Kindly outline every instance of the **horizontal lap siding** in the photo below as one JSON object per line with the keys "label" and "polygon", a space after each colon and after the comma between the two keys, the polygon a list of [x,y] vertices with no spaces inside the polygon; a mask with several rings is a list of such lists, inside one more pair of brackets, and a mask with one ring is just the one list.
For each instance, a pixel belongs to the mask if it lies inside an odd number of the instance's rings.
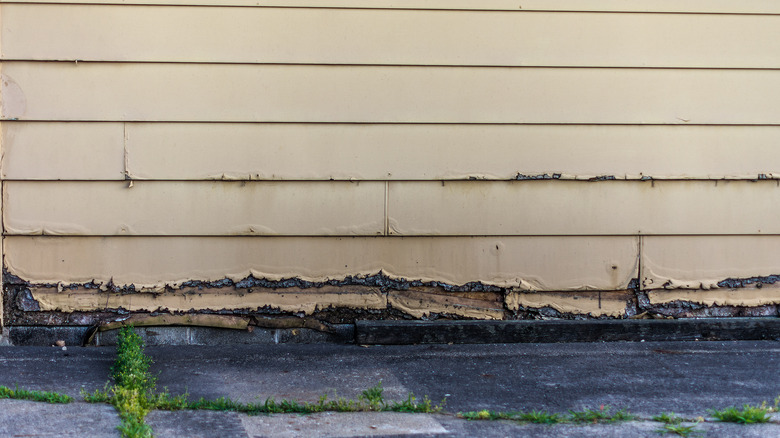
{"label": "horizontal lap siding", "polygon": [[692,124],[776,124],[780,119],[780,70],[612,69],[340,66],[83,63],[54,63],[8,62],[3,64],[3,117],[22,120],[143,121],[348,122],[505,123]]}
{"label": "horizontal lap siding", "polygon": [[[676,288],[705,289],[716,288],[721,281],[729,279],[749,279],[753,277],[767,277],[780,275],[780,260],[777,256],[780,251],[780,236],[650,236],[642,238],[642,270],[640,275],[644,287],[648,289]],[[776,288],[768,292],[780,299],[780,289]],[[725,283],[719,287],[729,287]]]}
{"label": "horizontal lap siding", "polygon": [[[391,234],[407,235],[563,235],[732,234],[780,234],[780,226],[775,219],[780,215],[780,188],[775,181],[749,182],[676,181],[656,182],[604,182],[588,183],[571,181],[509,182],[486,182],[461,181],[444,183],[428,182],[390,183],[388,213]],[[760,204],[761,214],[747,213],[741,207]]]}
{"label": "horizontal lap siding", "polygon": [[[240,181],[192,182],[138,181],[131,188],[127,182],[32,182],[12,181],[5,184],[5,204],[4,226],[7,234],[84,235],[182,235],[380,235],[385,233],[385,220],[389,225],[389,234],[402,236],[537,235],[584,235],[721,234],[780,234],[780,226],[775,219],[780,215],[780,189],[776,181],[682,181],[632,182],[610,181],[588,183],[573,181],[496,182],[478,181],[428,182],[391,182],[387,187],[381,182],[276,182]],[[744,211],[741,206],[761,206],[761,214]]]}
{"label": "horizontal lap siding", "polygon": [[[706,289],[725,279],[775,275],[777,182],[747,181],[780,176],[780,60],[780,7],[769,1],[529,1],[331,2],[284,0],[264,3],[191,1],[208,7],[190,7],[174,1],[144,1],[148,6],[101,6],[89,0],[75,4],[2,3],[2,160],[5,263],[11,273],[35,282],[109,282],[155,286],[187,281],[245,277],[331,279],[376,273],[459,285],[473,281],[537,291],[625,290],[637,276],[656,301],[660,287]],[[602,177],[619,181],[557,181]],[[775,302],[765,296],[751,297],[753,303]],[[514,307],[537,301],[525,296]]]}
{"label": "horizontal lap siding", "polygon": [[[780,16],[764,15],[729,16],[701,14],[663,15],[659,14],[565,13],[512,13],[449,11],[343,9],[147,7],[65,5],[2,5],[5,23],[2,36],[4,59],[48,60],[266,63],[454,65],[625,67],[717,67],[780,68],[780,58],[764,56],[768,52],[780,52]],[[170,23],[187,23],[175,27]]]}
{"label": "horizontal lap siding", "polygon": [[275,124],[253,123],[126,123],[16,122],[3,125],[3,178],[17,180],[121,180],[125,178],[155,180],[249,179],[260,180],[418,180],[546,178],[577,179],[612,177],[619,179],[751,179],[780,177],[780,126],[731,126],[477,125],[409,124]]}
{"label": "horizontal lap siding", "polygon": [[95,237],[7,236],[5,240],[7,266],[14,274],[43,283],[69,282],[80,283],[93,281],[103,283],[112,280],[118,286],[129,284],[153,286],[182,283],[191,280],[213,281],[228,278],[239,280],[251,274],[257,278],[280,279],[298,277],[311,281],[340,280],[346,271],[351,275],[372,275],[380,271],[389,276],[459,285],[474,281],[501,286],[515,286],[531,290],[623,290],[637,274],[637,237],[446,237],[440,238],[322,237]]}
{"label": "horizontal lap siding", "polygon": [[137,182],[131,187],[124,182],[6,182],[4,201],[4,226],[7,234],[90,235],[375,235],[384,234],[385,184],[380,182],[279,183],[275,182]]}
{"label": "horizontal lap siding", "polygon": [[31,123],[5,122],[2,127],[0,140],[2,144],[2,179],[54,180],[121,180],[125,177],[124,154],[124,132],[122,123],[72,123],[68,122],[54,123]]}
{"label": "horizontal lap siding", "polygon": [[[780,6],[773,0],[651,0],[639,2],[635,0],[524,0],[521,5],[515,0],[370,0],[266,0],[262,1],[252,0],[79,0],[79,4],[165,5],[190,6],[236,6],[252,8],[269,7],[302,7],[392,9],[490,10],[520,12],[527,11],[595,11],[618,12],[661,12],[684,13],[697,12],[706,13],[745,14],[780,14]],[[14,0],[7,3],[35,4],[39,3],[74,4],[73,0]]]}

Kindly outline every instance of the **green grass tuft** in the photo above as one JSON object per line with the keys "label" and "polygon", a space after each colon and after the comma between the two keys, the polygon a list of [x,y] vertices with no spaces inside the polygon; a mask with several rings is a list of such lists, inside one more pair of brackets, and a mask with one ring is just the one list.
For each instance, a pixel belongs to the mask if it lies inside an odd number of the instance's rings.
{"label": "green grass tuft", "polygon": [[293,400],[284,400],[278,401],[272,397],[267,399],[262,403],[240,403],[224,397],[213,400],[200,399],[195,401],[189,401],[187,394],[175,398],[168,395],[159,396],[155,404],[155,409],[168,410],[186,409],[199,410],[232,411],[245,413],[250,415],[282,413],[289,413],[308,414],[327,411],[338,412],[385,411],[429,413],[442,411],[442,406],[433,404],[427,396],[419,402],[414,395],[410,393],[406,400],[389,403],[384,400],[381,382],[375,386],[363,391],[356,401],[340,398],[328,400],[327,395],[321,396],[317,402],[301,402]]}
{"label": "green grass tuft", "polygon": [[117,346],[117,357],[111,368],[111,377],[114,381],[114,385],[110,387],[106,386],[103,391],[97,390],[92,393],[82,392],[85,401],[92,403],[110,403],[118,412],[122,423],[117,428],[124,438],[153,438],[153,431],[144,421],[147,414],[159,404],[166,402],[172,405],[175,398],[171,398],[166,392],[161,395],[155,394],[156,386],[156,380],[149,371],[152,360],[143,353],[144,342],[134,331],[132,326],[122,328],[119,332]]}
{"label": "green grass tuft", "polygon": [[672,412],[668,413],[663,413],[657,416],[652,417],[653,421],[659,422],[667,424],[679,424],[683,422],[683,418],[676,416],[676,414]]}
{"label": "green grass tuft", "polygon": [[534,410],[529,412],[501,412],[485,410],[462,413],[461,411],[456,416],[469,420],[508,420],[523,423],[546,424],[556,424],[565,422],[565,418],[556,413],[548,413],[544,411],[538,411]]}
{"label": "green grass tuft", "polygon": [[570,411],[570,421],[577,423],[613,423],[634,420],[636,417],[628,412],[624,409],[619,410],[614,413],[611,413],[611,407],[607,405],[601,405],[599,410],[586,409],[582,411]]}
{"label": "green grass tuft", "polygon": [[698,434],[703,433],[703,431],[695,429],[696,425],[669,424],[665,424],[662,429],[657,430],[658,433],[665,434],[675,434],[684,437],[688,437],[694,434]]}
{"label": "green grass tuft", "polygon": [[741,424],[745,424],[764,423],[768,422],[771,418],[768,414],[770,408],[745,404],[741,409],[736,407],[729,407],[722,410],[711,410],[710,414],[719,421],[724,422],[729,422]]}
{"label": "green grass tuft", "polygon": [[0,386],[0,399],[14,399],[35,401],[56,404],[66,404],[72,402],[73,398],[67,395],[52,392],[20,389],[17,386],[14,390],[4,386]]}
{"label": "green grass tuft", "polygon": [[533,411],[518,414],[517,417],[518,420],[523,422],[539,424],[556,424],[562,422],[566,420],[559,414],[555,413],[548,413],[544,411],[540,411],[532,410]]}

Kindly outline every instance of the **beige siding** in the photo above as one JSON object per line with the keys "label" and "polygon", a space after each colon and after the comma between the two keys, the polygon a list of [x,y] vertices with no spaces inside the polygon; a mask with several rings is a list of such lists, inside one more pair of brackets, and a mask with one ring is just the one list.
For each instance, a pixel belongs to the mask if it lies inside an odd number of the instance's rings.
{"label": "beige siding", "polygon": [[[4,223],[7,234],[91,235],[382,235],[387,220],[390,234],[409,236],[447,235],[535,235],[780,234],[776,217],[780,216],[780,187],[773,181],[750,182],[740,181],[668,181],[627,183],[615,181],[587,183],[568,181],[546,182],[393,182],[388,186],[387,213],[385,218],[385,184],[381,182],[135,182],[131,188],[127,182],[19,182],[6,182]],[[761,214],[752,214],[738,208],[720,209],[716,206],[765,204]]]}
{"label": "beige siding", "polygon": [[[777,275],[780,271],[780,259],[776,256],[780,251],[780,236],[654,236],[642,238],[642,267],[641,277],[644,287],[648,289],[673,288],[706,289],[717,287],[719,282],[728,279],[743,279],[755,277]],[[737,208],[749,211],[750,204],[740,204]],[[766,292],[776,297],[777,290]],[[725,205],[721,211],[729,208]]]}
{"label": "beige siding", "polygon": [[[617,179],[651,177],[655,179],[678,178],[702,179],[780,177],[780,127],[721,126],[717,127],[684,126],[448,125],[266,124],[205,124],[129,123],[127,127],[128,172],[134,179],[356,179],[383,180],[508,179],[545,176],[565,179],[613,176]],[[87,132],[90,125],[82,125],[81,130]],[[93,178],[87,171],[80,177]],[[64,167],[71,160],[60,161]]]}
{"label": "beige siding", "polygon": [[[628,0],[524,0],[521,5],[515,0],[361,0],[160,0],[79,0],[78,4],[110,4],[137,5],[222,6],[227,5],[245,7],[299,7],[393,9],[497,10],[518,12],[529,11],[596,11],[619,12],[689,12],[743,14],[780,14],[780,7],[775,0],[648,0],[644,1]],[[74,0],[13,0],[13,3],[40,3],[73,4]]]}
{"label": "beige siding", "polygon": [[[572,235],[717,234],[780,234],[780,224],[775,220],[780,214],[780,188],[775,181],[749,182],[679,181],[639,182],[615,182],[611,181],[588,183],[571,181],[501,182],[458,181],[445,183],[423,182],[391,183],[389,188],[388,217],[391,234],[408,235]],[[762,205],[760,214],[729,206]]]}
{"label": "beige siding", "polygon": [[780,126],[651,126],[555,125],[301,124],[280,124],[16,122],[3,125],[2,177],[15,180],[123,180],[126,174],[133,179],[156,180],[246,179],[265,180],[428,180],[540,178],[587,179],[607,176],[619,179],[751,179],[780,177]]}
{"label": "beige siding", "polygon": [[380,182],[306,182],[292,183],[258,182],[135,182],[131,188],[127,182],[19,182],[5,183],[4,222],[6,234],[88,235],[384,235],[385,184]]}
{"label": "beige siding", "polygon": [[[478,282],[509,288],[489,297],[455,296],[443,288],[397,292],[345,289],[281,297],[272,292],[247,298],[225,288],[207,299],[182,291],[162,296],[175,310],[258,307],[274,302],[279,310],[309,313],[322,306],[395,309],[417,318],[436,313],[496,319],[519,309],[549,307],[565,313],[624,316],[639,298],[629,288],[638,277],[652,305],[686,301],[710,305],[763,306],[779,302],[778,288],[753,286],[732,291],[722,286],[725,279],[777,275],[780,155],[780,7],[775,0],[373,0],[228,0],[48,1],[0,2],[0,129],[4,263],[9,272],[33,283],[115,283],[158,291],[190,281],[246,278],[333,280],[376,274],[457,285]],[[61,296],[39,284],[35,290],[47,309],[91,310],[100,304],[90,288]],[[117,294],[108,298],[137,310],[153,310],[157,297],[146,293],[143,303]]]}
{"label": "beige siding", "polygon": [[9,123],[3,124],[2,135],[2,178],[7,179],[60,180],[96,179],[101,180],[120,180],[125,178],[124,159],[124,142],[123,125],[119,123],[98,123],[92,124],[68,123]]}
{"label": "beige siding", "polygon": [[3,117],[23,120],[170,121],[389,122],[508,123],[775,124],[780,118],[780,70],[612,69],[428,67],[173,64],[73,63],[8,62],[3,64]]}
{"label": "beige siding", "polygon": [[345,272],[355,275],[371,275],[381,271],[388,276],[417,280],[463,284],[474,281],[529,290],[623,290],[637,274],[637,237],[469,237],[465,238],[299,237],[96,237],[7,236],[5,240],[7,266],[11,273],[38,283],[80,283],[94,281],[103,283],[113,279],[114,284],[158,287],[165,284],[173,285],[192,280],[241,279],[251,274],[258,278],[280,279],[294,277],[317,281],[343,278]]}
{"label": "beige siding", "polygon": [[45,60],[275,63],[460,65],[542,66],[727,67],[780,68],[780,57],[766,57],[767,52],[780,52],[780,16],[766,15],[729,16],[706,14],[641,14],[619,15],[608,13],[512,13],[418,10],[275,8],[209,8],[46,5],[9,5],[1,6],[7,24],[2,29],[4,59]]}

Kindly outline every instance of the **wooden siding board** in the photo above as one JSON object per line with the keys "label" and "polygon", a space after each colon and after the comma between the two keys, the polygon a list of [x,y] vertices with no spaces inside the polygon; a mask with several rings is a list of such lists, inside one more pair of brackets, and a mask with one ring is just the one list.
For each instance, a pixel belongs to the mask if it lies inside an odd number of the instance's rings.
{"label": "wooden siding board", "polygon": [[128,123],[127,128],[128,172],[135,179],[229,179],[316,180],[339,179],[400,180],[505,179],[542,177],[567,179],[606,176],[618,178],[694,178],[707,179],[736,178],[751,179],[780,177],[780,127],[716,126],[490,125],[427,125],[423,124],[377,125],[345,124],[250,124]]}
{"label": "wooden siding board", "polygon": [[2,178],[7,179],[50,180],[82,179],[93,180],[121,180],[125,179],[124,158],[124,140],[123,125],[119,123],[30,123],[4,122],[2,133]]}
{"label": "wooden siding board", "polygon": [[[575,181],[454,181],[450,182],[393,182],[389,183],[388,216],[390,234],[400,235],[553,235],[752,234],[780,234],[780,226],[775,219],[780,213],[780,189],[776,181],[749,182],[745,181],[628,181],[607,181],[587,183]],[[745,206],[761,206],[758,215]]]}
{"label": "wooden siding board", "polygon": [[697,12],[710,13],[722,13],[775,14],[780,13],[780,7],[775,0],[647,0],[643,1],[627,0],[524,0],[521,5],[515,0],[346,0],[267,0],[259,2],[255,0],[83,0],[76,2],[72,0],[4,0],[0,3],[11,3],[94,4],[204,6],[274,7],[333,8],[404,9],[502,10],[519,12],[544,11],[603,11],[626,12],[660,12],[683,13]]}
{"label": "wooden siding board", "polygon": [[378,182],[323,182],[319,183],[237,182],[135,182],[131,188],[128,182],[42,182],[10,181],[5,183],[4,217],[6,234],[86,235],[375,235],[384,233],[384,200],[385,184]]}
{"label": "wooden siding board", "polygon": [[238,281],[249,275],[274,280],[297,278],[312,281],[340,280],[347,276],[373,275],[381,271],[387,276],[409,280],[436,281],[456,285],[478,282],[505,287],[519,287],[525,290],[624,290],[637,274],[638,243],[636,237],[482,237],[469,238],[305,237],[94,237],[6,236],[6,265],[11,273],[34,283],[105,283],[111,280],[118,286],[130,284],[153,287],[168,284],[180,284],[189,280],[216,281],[227,277]]}
{"label": "wooden siding board", "polygon": [[558,12],[527,14],[485,12],[358,9],[191,8],[142,6],[34,5],[7,4],[0,7],[6,19],[3,31],[3,59],[40,60],[266,63],[538,66],[621,67],[687,67],[780,68],[780,58],[766,54],[780,52],[780,16],[755,15],[562,13]]}
{"label": "wooden siding board", "polygon": [[[718,284],[728,279],[755,279],[745,285],[761,283],[756,277],[780,276],[780,258],[774,256],[780,252],[780,236],[649,236],[642,238],[642,287],[648,289],[676,288],[695,289],[709,289],[719,287]],[[744,204],[741,210],[759,215],[764,214],[759,210],[750,210],[750,204]],[[728,281],[720,287],[729,287]],[[718,211],[727,210],[727,205]]]}
{"label": "wooden siding board", "polygon": [[[168,123],[125,123],[128,176],[138,180],[433,180],[537,178],[588,179],[607,176],[619,179],[741,179],[780,178],[780,126],[730,126],[540,125],[338,124]],[[25,180],[124,180],[123,123],[25,122],[4,122],[2,169],[4,179]]]}
{"label": "wooden siding board", "polygon": [[31,120],[186,121],[377,122],[668,124],[777,124],[780,119],[780,71],[763,70],[594,69],[518,68],[457,68],[252,65],[80,63],[46,63],[12,62],[3,64],[3,119]]}

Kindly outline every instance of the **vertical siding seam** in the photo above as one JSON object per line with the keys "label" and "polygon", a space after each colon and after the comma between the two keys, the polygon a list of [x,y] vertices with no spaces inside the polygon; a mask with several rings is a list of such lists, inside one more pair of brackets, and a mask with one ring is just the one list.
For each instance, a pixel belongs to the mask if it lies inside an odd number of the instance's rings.
{"label": "vertical siding seam", "polygon": [[637,269],[637,287],[639,291],[643,290],[642,267],[642,258],[643,236],[638,234],[638,246]]}
{"label": "vertical siding seam", "polygon": [[129,176],[128,163],[127,136],[127,123],[123,121],[122,127],[123,125],[123,162],[124,178],[127,180],[131,178]]}
{"label": "vertical siding seam", "polygon": [[385,195],[384,206],[384,236],[389,236],[389,186],[390,182],[385,180],[385,190],[384,197]]}

